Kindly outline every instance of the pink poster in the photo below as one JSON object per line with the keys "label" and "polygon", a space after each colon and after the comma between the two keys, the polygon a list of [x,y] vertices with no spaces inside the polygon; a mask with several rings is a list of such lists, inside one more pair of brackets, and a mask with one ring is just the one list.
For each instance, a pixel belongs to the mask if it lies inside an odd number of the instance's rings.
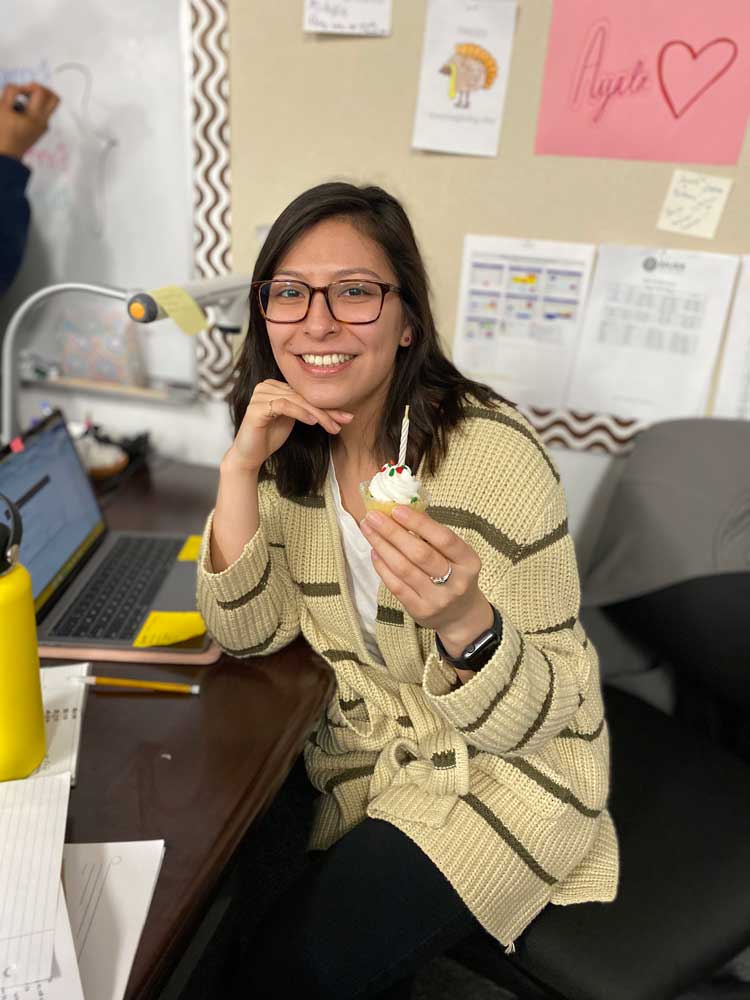
{"label": "pink poster", "polygon": [[714,164],[737,164],[750,110],[750,1],[741,0],[554,0],[554,4],[535,148],[536,153]]}

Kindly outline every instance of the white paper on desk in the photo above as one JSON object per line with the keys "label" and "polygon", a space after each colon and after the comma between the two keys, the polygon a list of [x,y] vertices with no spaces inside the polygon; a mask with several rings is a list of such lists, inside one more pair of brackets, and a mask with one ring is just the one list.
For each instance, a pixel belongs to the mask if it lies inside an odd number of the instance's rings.
{"label": "white paper on desk", "polygon": [[164,840],[98,844],[66,844],[64,850],[64,882],[67,903],[84,994],[93,1000],[122,1000],[155,887],[164,854]]}
{"label": "white paper on desk", "polygon": [[49,980],[19,987],[12,987],[6,990],[0,987],[0,1000],[84,1000],[64,893],[61,890],[58,894],[57,914],[54,937],[54,955],[52,975]]}
{"label": "white paper on desk", "polygon": [[413,148],[468,155],[497,156],[517,15],[517,0],[428,0],[416,113],[412,142]]}
{"label": "white paper on desk", "polygon": [[553,408],[563,405],[574,358],[595,254],[594,245],[471,235],[465,236],[453,359],[458,368],[475,379],[485,382],[514,402]]}
{"label": "white paper on desk", "polygon": [[567,400],[568,408],[582,412],[606,413],[647,422],[690,416],[700,416],[705,412],[712,376],[732,296],[739,260],[737,256],[653,248],[601,245]]}
{"label": "white paper on desk", "polygon": [[742,258],[742,264],[722,357],[716,396],[712,412],[714,416],[738,419],[750,419],[750,255]]}
{"label": "white paper on desk", "polygon": [[5,988],[51,978],[63,844],[70,786],[70,773],[32,779],[0,783],[0,927],[0,969]]}
{"label": "white paper on desk", "polygon": [[305,0],[303,30],[307,32],[373,36],[389,35],[391,31],[391,0]]}
{"label": "white paper on desk", "polygon": [[45,714],[46,755],[43,761],[30,777],[71,772],[71,784],[75,786],[82,721],[88,688],[80,679],[90,673],[90,663],[77,663],[68,665],[41,668],[41,682],[43,703]]}
{"label": "white paper on desk", "polygon": [[657,225],[659,229],[680,234],[710,239],[714,239],[733,182],[731,178],[678,169],[674,171],[670,186]]}

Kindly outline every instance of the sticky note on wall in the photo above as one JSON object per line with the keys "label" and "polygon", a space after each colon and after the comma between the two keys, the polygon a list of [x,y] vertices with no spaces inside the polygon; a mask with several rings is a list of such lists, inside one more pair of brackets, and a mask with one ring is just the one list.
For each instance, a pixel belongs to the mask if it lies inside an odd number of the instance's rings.
{"label": "sticky note on wall", "polygon": [[678,169],[674,171],[671,183],[656,226],[661,230],[710,239],[714,238],[726,204],[733,182],[731,178]]}
{"label": "sticky note on wall", "polygon": [[175,285],[170,285],[154,290],[149,293],[161,308],[176,324],[185,333],[194,336],[209,325],[208,318],[201,308],[185,290]]}

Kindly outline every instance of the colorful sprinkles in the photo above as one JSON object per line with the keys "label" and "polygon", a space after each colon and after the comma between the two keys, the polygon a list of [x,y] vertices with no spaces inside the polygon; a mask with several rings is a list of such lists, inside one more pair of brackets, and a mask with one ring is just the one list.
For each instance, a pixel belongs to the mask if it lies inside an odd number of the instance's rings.
{"label": "colorful sprinkles", "polygon": [[[386,473],[390,477],[403,474],[408,467],[404,464],[398,465],[387,462],[379,469],[380,473]],[[411,505],[417,504],[421,501],[419,495],[413,495],[408,502]],[[368,487],[368,495],[371,499],[375,499]]]}
{"label": "colorful sprinkles", "polygon": [[379,469],[381,473],[387,472],[390,478],[396,474],[402,474],[407,466],[403,465],[391,465],[391,463],[387,463]]}

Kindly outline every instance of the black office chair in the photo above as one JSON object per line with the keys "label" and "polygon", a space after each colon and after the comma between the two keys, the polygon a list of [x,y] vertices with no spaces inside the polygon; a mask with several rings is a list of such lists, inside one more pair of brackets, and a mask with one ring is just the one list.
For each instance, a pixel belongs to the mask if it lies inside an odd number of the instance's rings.
{"label": "black office chair", "polygon": [[750,662],[746,639],[750,628],[750,573],[730,572],[683,581],[639,598],[620,602],[609,607],[606,613],[620,629],[639,638],[657,658],[678,665],[675,712],[678,717],[750,763],[750,671],[742,665]]}
{"label": "black office chair", "polygon": [[[610,808],[618,831],[621,853],[621,882],[615,902],[547,908],[516,942],[516,954],[508,958],[493,938],[481,933],[450,952],[452,958],[527,1000],[667,1000],[711,975],[750,943],[750,765],[681,718],[671,718],[627,692],[605,687],[604,692],[612,745],[612,790]],[[736,573],[685,582],[606,608],[621,627],[632,630],[677,668],[678,706],[691,703],[680,688],[711,692],[714,728],[722,732],[722,721],[750,706],[750,658],[746,646],[750,633],[750,573]],[[736,731],[726,726],[732,740],[737,741]]]}
{"label": "black office chair", "polygon": [[[615,902],[546,908],[520,937],[510,958],[488,935],[478,935],[452,952],[452,957],[528,1000],[671,1000],[680,992],[709,977],[750,943],[750,524],[750,422],[735,420],[683,419],[656,424],[641,433],[616,482],[582,583],[590,604],[602,608],[611,625],[611,661],[607,657],[607,628],[598,630],[597,647],[605,678],[618,655],[614,634],[629,636],[643,663],[667,662],[676,687],[674,718],[630,694],[605,684],[604,695],[612,746],[612,788],[610,806],[620,841],[622,878]],[[750,997],[750,983],[738,985],[736,995]]]}

